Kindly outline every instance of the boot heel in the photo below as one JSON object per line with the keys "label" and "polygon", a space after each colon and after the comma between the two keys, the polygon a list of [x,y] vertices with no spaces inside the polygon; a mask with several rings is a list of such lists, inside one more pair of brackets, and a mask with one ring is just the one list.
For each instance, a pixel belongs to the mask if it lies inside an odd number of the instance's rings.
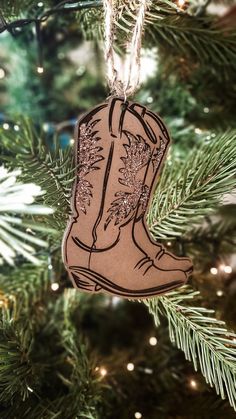
{"label": "boot heel", "polygon": [[102,288],[102,287],[97,284],[96,281],[83,275],[83,273],[74,272],[70,270],[69,272],[72,278],[72,280],[76,286],[78,288],[86,292],[98,293]]}

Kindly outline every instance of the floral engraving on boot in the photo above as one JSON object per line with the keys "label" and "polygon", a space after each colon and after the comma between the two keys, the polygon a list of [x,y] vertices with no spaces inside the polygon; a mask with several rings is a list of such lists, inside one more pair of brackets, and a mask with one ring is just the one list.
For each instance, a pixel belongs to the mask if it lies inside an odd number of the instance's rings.
{"label": "floral engraving on boot", "polygon": [[126,152],[126,156],[121,158],[124,165],[119,171],[122,173],[123,177],[119,179],[119,183],[131,189],[131,192],[123,191],[119,191],[115,193],[116,198],[113,202],[109,210],[110,213],[106,220],[105,227],[106,228],[113,218],[115,221],[115,225],[119,224],[129,216],[139,204],[143,211],[146,209],[150,192],[148,186],[144,184],[142,180],[137,179],[137,175],[140,170],[149,163],[151,156],[151,148],[140,135],[137,136],[133,135],[127,131],[124,131],[129,143],[124,145]]}
{"label": "floral engraving on boot", "polygon": [[85,177],[91,172],[100,168],[96,164],[105,158],[99,153],[103,148],[97,144],[102,139],[97,136],[98,131],[93,131],[93,129],[99,120],[95,120],[88,124],[84,123],[80,127],[80,141],[78,151],[78,159],[79,163],[78,174],[78,181],[76,189],[76,201],[78,208],[86,214],[86,206],[90,206],[90,201],[92,197],[92,190],[93,186]]}
{"label": "floral engraving on boot", "polygon": [[152,160],[153,170],[155,171],[159,166],[162,160],[164,154],[166,150],[168,143],[168,139],[164,137],[160,136],[159,137],[160,143],[160,147],[155,149],[155,151],[152,156]]}

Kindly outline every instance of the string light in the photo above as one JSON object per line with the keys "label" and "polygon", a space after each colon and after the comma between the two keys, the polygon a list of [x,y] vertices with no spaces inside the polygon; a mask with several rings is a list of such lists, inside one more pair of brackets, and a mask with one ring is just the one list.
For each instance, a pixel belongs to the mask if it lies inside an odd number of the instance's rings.
{"label": "string light", "polygon": [[6,74],[4,69],[2,68],[0,68],[0,79],[6,78],[5,77]]}
{"label": "string light", "polygon": [[143,370],[145,374],[149,374],[149,375],[153,374],[153,370],[149,368],[144,368],[144,370]]}
{"label": "string light", "polygon": [[208,107],[204,107],[203,111],[205,112],[203,113],[209,113],[209,108]]}
{"label": "string light", "polygon": [[3,123],[3,129],[8,130],[10,126],[9,125],[8,123]]}
{"label": "string light", "polygon": [[59,288],[59,284],[57,282],[53,282],[51,285],[51,289],[54,291],[57,291]]}
{"label": "string light", "polygon": [[103,367],[100,368],[100,373],[102,377],[105,377],[107,374],[107,370]]}
{"label": "string light", "polygon": [[219,270],[215,267],[211,267],[213,268],[210,268],[210,271],[212,275],[217,275],[218,271]]}
{"label": "string light", "polygon": [[62,33],[56,33],[55,38],[56,36],[56,40],[61,41],[62,41],[64,37]]}
{"label": "string light", "polygon": [[26,227],[26,232],[33,235],[37,235],[36,234],[32,229],[28,227],[27,229]]}
{"label": "string light", "polygon": [[217,289],[216,294],[218,297],[222,297],[223,295],[223,291],[222,290],[218,290]]}
{"label": "string light", "polygon": [[228,265],[224,267],[224,272],[228,274],[232,273],[232,267]]}
{"label": "string light", "polygon": [[167,243],[167,247],[168,245],[170,247],[172,244],[169,240]]}
{"label": "string light", "polygon": [[72,137],[70,140],[70,144],[73,145],[74,143],[74,139]]}
{"label": "string light", "polygon": [[232,267],[229,265],[221,264],[219,267],[220,270],[223,271],[228,274],[232,273]]}
{"label": "string light", "polygon": [[200,135],[202,132],[203,131],[199,128],[195,128],[195,130],[194,130],[196,134]]}
{"label": "string light", "polygon": [[139,412],[135,412],[134,415],[135,419],[141,419],[142,418],[142,414]]}
{"label": "string light", "polygon": [[14,130],[17,131],[19,131],[20,128],[19,127],[16,123],[14,126]]}
{"label": "string light", "polygon": [[153,104],[153,97],[149,96],[147,99],[147,103],[151,104],[152,102]]}
{"label": "string light", "polygon": [[115,307],[121,303],[122,299],[119,297],[116,296],[111,298],[111,303],[113,307]]}
{"label": "string light", "polygon": [[43,2],[38,2],[37,6],[39,7],[43,7],[44,3],[43,5]]}
{"label": "string light", "polygon": [[178,0],[177,4],[178,4],[179,7],[183,7],[185,4],[185,0]]}
{"label": "string light", "polygon": [[191,379],[189,384],[191,388],[196,389],[198,386],[198,384],[196,380],[192,379]]}
{"label": "string light", "polygon": [[37,67],[37,71],[40,75],[41,74],[44,72],[44,68],[40,66]]}
{"label": "string light", "polygon": [[127,370],[129,371],[133,371],[134,369],[134,364],[132,363],[128,363],[127,366]]}
{"label": "string light", "polygon": [[84,74],[85,70],[85,66],[83,66],[81,65],[76,71],[76,75],[80,76]]}
{"label": "string light", "polygon": [[49,264],[48,267],[49,270],[52,270],[53,268],[52,264]]}
{"label": "string light", "polygon": [[149,342],[150,345],[153,346],[157,345],[157,338],[155,337],[150,337]]}
{"label": "string light", "polygon": [[48,131],[50,126],[49,123],[45,122],[44,124],[43,122],[43,131],[46,132]]}

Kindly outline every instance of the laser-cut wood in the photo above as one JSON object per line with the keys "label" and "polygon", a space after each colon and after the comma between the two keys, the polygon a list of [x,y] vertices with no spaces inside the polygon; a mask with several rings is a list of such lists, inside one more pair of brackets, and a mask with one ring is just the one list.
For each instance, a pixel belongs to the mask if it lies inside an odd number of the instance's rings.
{"label": "laser-cut wood", "polygon": [[166,155],[170,141],[166,127],[157,115],[138,103],[124,102],[122,98],[113,97],[109,101],[98,106],[81,118],[77,125],[75,142],[76,156],[76,163],[79,163],[77,177],[73,192],[72,203],[72,213],[63,241],[63,259],[74,286],[86,292],[106,292],[128,298],[146,298],[166,292],[185,283],[192,270],[191,259],[177,257],[166,251],[164,247],[153,240],[150,235],[146,223],[146,215],[157,180],[157,176]]}

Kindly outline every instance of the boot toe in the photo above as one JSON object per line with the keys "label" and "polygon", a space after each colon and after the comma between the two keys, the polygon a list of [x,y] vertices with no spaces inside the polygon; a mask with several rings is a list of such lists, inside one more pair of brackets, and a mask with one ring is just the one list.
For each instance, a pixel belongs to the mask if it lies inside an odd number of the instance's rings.
{"label": "boot toe", "polygon": [[160,293],[165,292],[165,287],[167,292],[168,288],[172,289],[183,285],[187,282],[188,276],[185,271],[179,270],[167,270],[163,268],[157,268],[154,264],[147,272],[144,276],[145,280],[145,283],[152,287],[156,287],[155,286],[160,288]]}
{"label": "boot toe", "polygon": [[193,265],[191,259],[186,257],[179,257],[175,256],[168,252],[164,252],[161,256],[160,258],[156,258],[154,262],[157,267],[163,267],[168,271],[176,270],[180,270],[189,275],[192,273],[193,269]]}

